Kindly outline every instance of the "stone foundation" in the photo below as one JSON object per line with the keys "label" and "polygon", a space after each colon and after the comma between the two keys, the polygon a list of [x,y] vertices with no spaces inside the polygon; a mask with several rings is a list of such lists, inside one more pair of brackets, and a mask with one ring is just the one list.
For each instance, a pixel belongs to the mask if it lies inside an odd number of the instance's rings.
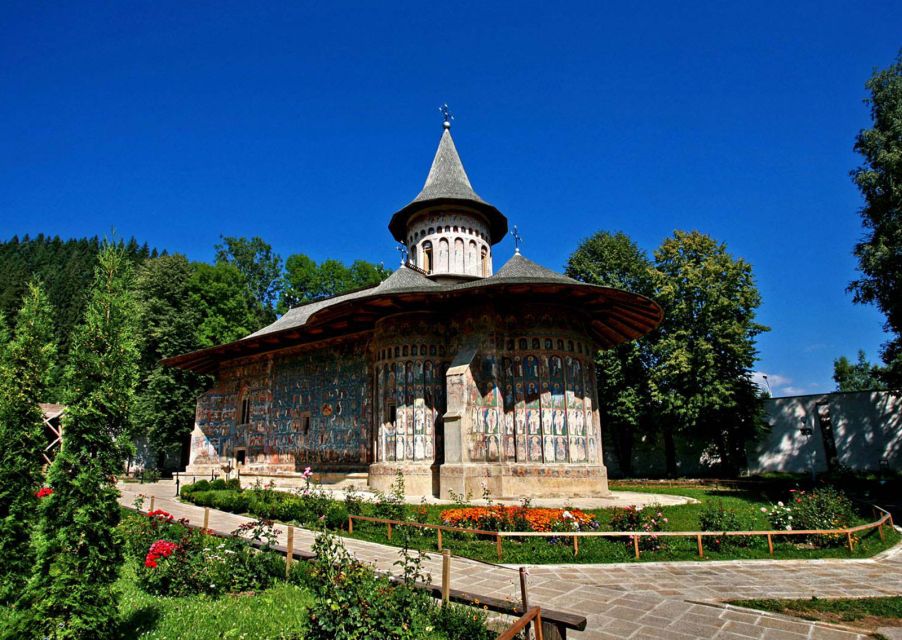
{"label": "stone foundation", "polygon": [[369,466],[368,487],[373,491],[389,492],[399,470],[404,476],[405,486],[405,494],[409,496],[430,496],[435,495],[437,478],[432,466],[420,464],[386,463],[379,463]]}
{"label": "stone foundation", "polygon": [[440,467],[440,499],[452,499],[451,492],[465,497],[468,493],[474,498],[481,498],[485,487],[493,498],[519,499],[524,497],[543,498],[606,497],[611,495],[608,488],[606,468],[602,465],[585,466],[567,465],[520,465],[514,464],[496,465],[474,464],[445,464]]}

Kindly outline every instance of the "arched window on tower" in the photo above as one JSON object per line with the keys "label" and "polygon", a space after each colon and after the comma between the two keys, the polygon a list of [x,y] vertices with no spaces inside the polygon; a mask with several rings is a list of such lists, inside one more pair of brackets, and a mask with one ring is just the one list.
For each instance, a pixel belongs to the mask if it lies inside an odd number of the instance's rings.
{"label": "arched window on tower", "polygon": [[438,245],[438,251],[436,267],[436,271],[442,273],[447,273],[449,270],[449,243],[447,238],[440,238]]}
{"label": "arched window on tower", "polygon": [[483,246],[481,250],[481,271],[483,277],[488,277],[489,273],[488,258],[488,253],[487,248]]}
{"label": "arched window on tower", "polygon": [[423,259],[422,268],[427,273],[431,273],[433,270],[433,246],[431,241],[427,241],[422,244],[423,250]]}
{"label": "arched window on tower", "polygon": [[466,273],[470,275],[478,275],[477,258],[478,255],[476,242],[472,240],[469,242],[466,260]]}

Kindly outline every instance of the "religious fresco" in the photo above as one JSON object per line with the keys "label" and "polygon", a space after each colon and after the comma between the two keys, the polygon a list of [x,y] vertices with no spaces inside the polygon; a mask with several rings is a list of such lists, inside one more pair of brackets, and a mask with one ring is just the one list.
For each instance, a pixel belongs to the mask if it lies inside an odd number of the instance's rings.
{"label": "religious fresco", "polygon": [[[441,418],[445,410],[445,374],[447,365],[438,361],[417,358],[387,362],[376,367],[376,376],[383,417],[380,425],[377,456],[379,461],[400,461],[432,463],[435,459],[436,438],[441,426]],[[419,344],[397,348],[400,355],[434,355],[439,351],[436,345]]]}
{"label": "religious fresco", "polygon": [[[248,462],[293,469],[310,463],[333,464],[358,464],[367,462],[368,432],[371,416],[368,370],[364,347],[360,342],[349,346],[290,354],[233,365],[222,370],[216,386],[198,399],[196,423],[220,458],[233,458],[236,450],[243,447]],[[239,424],[245,399],[247,402],[247,422]]]}
{"label": "religious fresco", "polygon": [[595,382],[589,379],[592,367],[585,364],[585,354],[590,353],[590,346],[579,344],[578,354],[575,341],[546,337],[525,337],[500,341],[501,355],[483,354],[473,368],[474,384],[470,392],[471,432],[468,442],[469,461],[476,462],[566,463],[587,463],[597,461],[598,437],[592,414],[591,391]]}

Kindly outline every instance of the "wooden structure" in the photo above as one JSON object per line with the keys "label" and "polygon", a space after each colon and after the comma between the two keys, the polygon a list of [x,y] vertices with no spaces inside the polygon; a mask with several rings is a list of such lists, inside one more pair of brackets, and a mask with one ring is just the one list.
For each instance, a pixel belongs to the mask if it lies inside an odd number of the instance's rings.
{"label": "wooden structure", "polygon": [[63,428],[62,421],[63,416],[66,410],[66,406],[61,404],[41,403],[39,406],[43,415],[43,419],[46,445],[42,451],[42,458],[44,463],[49,465],[53,460],[62,443]]}

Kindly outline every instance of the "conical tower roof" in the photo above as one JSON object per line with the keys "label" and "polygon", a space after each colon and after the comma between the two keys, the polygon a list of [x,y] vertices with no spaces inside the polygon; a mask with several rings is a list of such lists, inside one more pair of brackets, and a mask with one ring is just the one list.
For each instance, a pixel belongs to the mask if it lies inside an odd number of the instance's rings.
{"label": "conical tower roof", "polygon": [[450,133],[450,129],[446,125],[423,189],[410,203],[393,215],[389,225],[390,231],[398,242],[405,242],[408,222],[415,213],[429,207],[446,204],[457,205],[476,210],[485,216],[489,224],[492,244],[501,240],[507,232],[507,219],[503,214],[476,194],[471,185]]}

